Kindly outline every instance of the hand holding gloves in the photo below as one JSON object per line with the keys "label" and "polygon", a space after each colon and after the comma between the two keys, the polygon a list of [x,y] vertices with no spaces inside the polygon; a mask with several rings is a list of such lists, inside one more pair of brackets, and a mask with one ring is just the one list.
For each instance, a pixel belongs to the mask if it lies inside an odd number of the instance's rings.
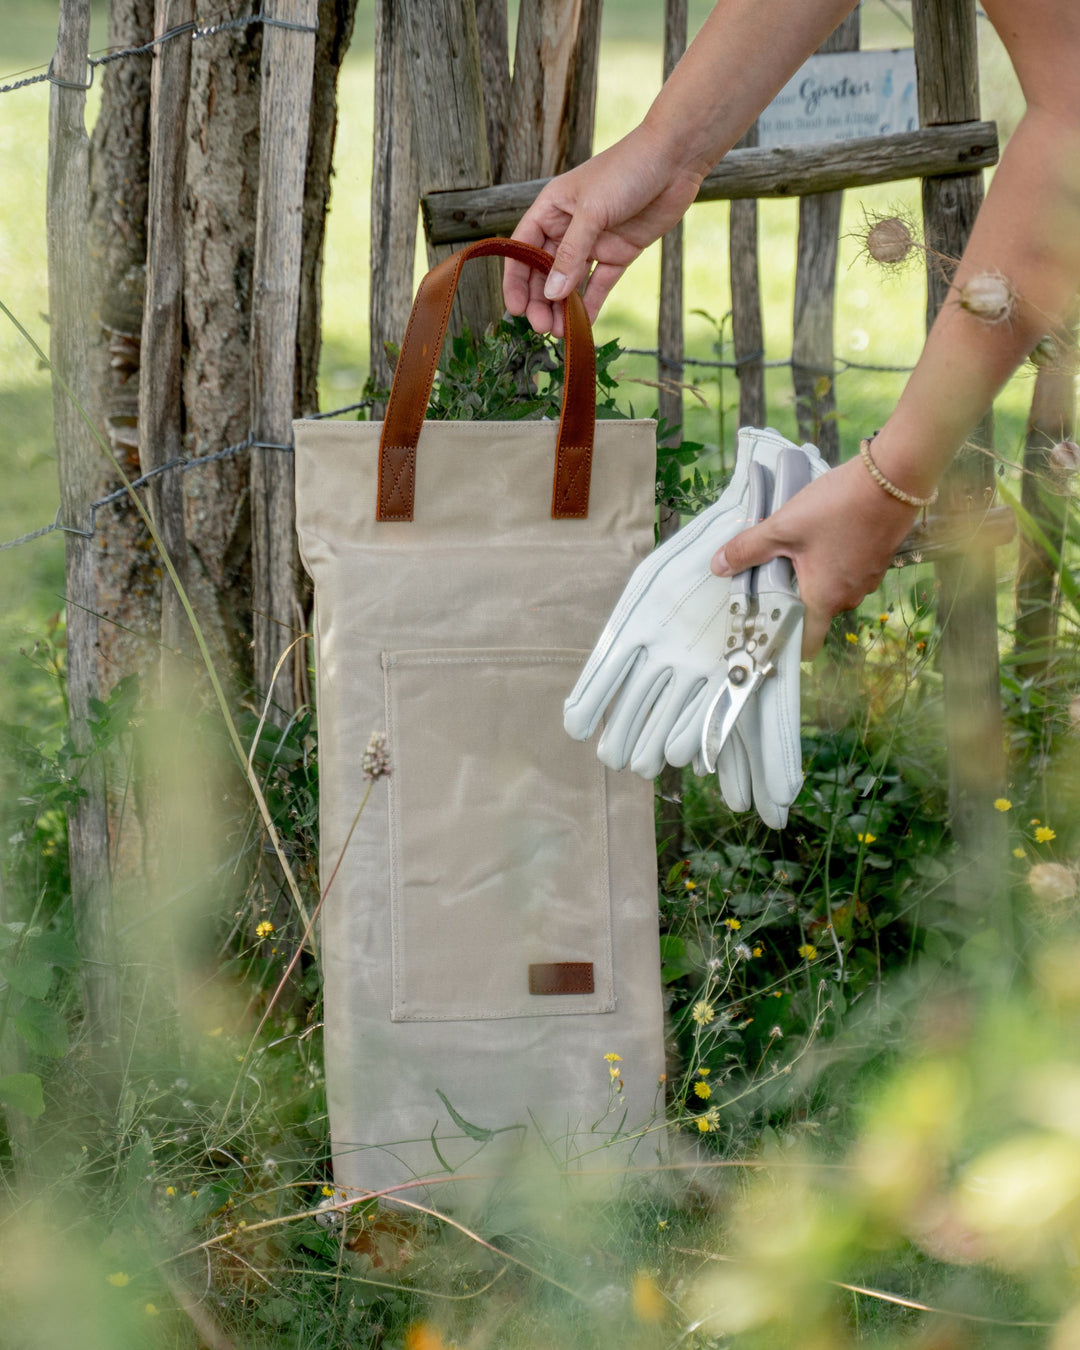
{"label": "hand holding gloves", "polygon": [[[564,727],[573,738],[585,741],[609,712],[596,752],[603,763],[613,769],[629,768],[646,778],[656,777],[665,762],[706,772],[701,757],[703,722],[717,690],[727,678],[724,645],[731,579],[713,576],[709,565],[715,551],[754,522],[751,463],[760,465],[771,486],[781,450],[794,448],[775,431],[746,428],[740,431],[734,475],[719,499],[641,563],[631,577],[564,707]],[[767,825],[781,829],[802,782],[800,727],[801,619],[774,659],[776,669],[746,706],[717,760],[718,783],[727,805],[740,812],[754,805]],[[803,445],[812,478],[828,469],[813,445]]]}

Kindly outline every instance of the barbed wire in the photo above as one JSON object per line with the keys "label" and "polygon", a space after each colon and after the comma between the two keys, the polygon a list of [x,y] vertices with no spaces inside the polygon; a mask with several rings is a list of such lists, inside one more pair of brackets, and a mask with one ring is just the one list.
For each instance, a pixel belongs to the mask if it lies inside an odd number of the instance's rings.
{"label": "barbed wire", "polygon": [[165,43],[189,34],[193,41],[226,32],[258,25],[316,34],[318,27],[279,19],[261,12],[255,14],[201,25],[193,21],[176,26],[141,44],[107,50],[102,56],[87,55],[86,59],[90,77],[85,85],[55,77],[52,73],[52,60],[42,71],[0,86],[0,94],[8,93],[40,83],[53,83],[60,87],[88,90],[93,84],[95,70],[120,60],[149,53]]}
{"label": "barbed wire", "polygon": [[[59,508],[53,522],[4,542],[0,542],[0,552],[5,552],[56,532],[75,534],[85,538],[92,538],[98,530],[97,515],[98,511],[128,496],[130,491],[143,487],[165,473],[175,471],[184,472],[229,459],[252,449],[260,449],[292,454],[294,445],[260,441],[251,432],[243,440],[208,454],[193,456],[177,456],[131,480],[130,484],[120,487],[83,507],[90,528],[82,529],[61,523]],[[374,399],[366,399],[327,411],[308,415],[311,420],[324,420],[350,412],[374,407]]]}

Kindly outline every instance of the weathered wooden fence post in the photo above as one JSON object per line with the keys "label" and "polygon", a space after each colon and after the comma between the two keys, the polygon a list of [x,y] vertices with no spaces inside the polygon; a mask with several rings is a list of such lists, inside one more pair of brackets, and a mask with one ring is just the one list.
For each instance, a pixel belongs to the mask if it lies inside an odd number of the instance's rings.
{"label": "weathered wooden fence post", "polygon": [[385,352],[385,342],[401,343],[412,303],[414,253],[419,205],[419,173],[406,66],[406,42],[400,5],[394,0],[377,0],[375,11],[375,61],[374,146],[371,203],[370,286],[369,303],[370,333],[370,372],[377,384],[388,387],[394,370]]}
{"label": "weathered wooden fence post", "polygon": [[[263,30],[260,159],[251,327],[252,427],[256,442],[283,447],[291,446],[302,241],[302,221],[312,82],[317,0],[277,0],[274,17],[291,27],[269,22]],[[295,537],[293,460],[283,449],[252,448],[251,494],[255,681],[260,694],[271,694],[275,720],[284,726],[297,704],[293,663],[284,666],[284,677],[275,687],[274,676],[282,655],[304,628],[298,594],[298,558]],[[304,660],[302,645],[295,646],[294,658]]]}
{"label": "weathered wooden fence post", "polygon": [[[182,455],[183,241],[183,203],[186,123],[191,64],[191,42],[182,38],[161,44],[155,51],[151,79],[150,130],[150,192],[147,223],[147,266],[142,328],[138,418],[140,471],[147,473]],[[153,479],[148,490],[150,512],[182,585],[187,576],[187,545],[182,474],[168,471]],[[174,686],[176,654],[190,648],[189,625],[174,585],[163,572],[161,598],[162,693]],[[154,32],[160,34],[193,21],[193,0],[157,0]]]}
{"label": "weathered wooden fence post", "polygon": [[[56,377],[53,379],[53,408],[61,503],[60,518],[66,529],[67,684],[70,734],[75,751],[83,757],[78,780],[84,796],[69,809],[68,833],[75,934],[80,954],[87,1036],[105,1067],[117,1058],[104,1047],[119,1047],[120,1006],[110,888],[109,842],[103,761],[94,752],[88,721],[90,700],[98,696],[97,605],[91,520],[86,506],[99,452],[89,429]],[[84,122],[90,14],[89,0],[70,0],[61,6],[50,96],[47,225],[50,321],[50,358],[55,371],[85,408],[88,401],[88,332],[86,230],[88,203],[88,142]]]}
{"label": "weathered wooden fence post", "polygon": [[[1075,337],[1075,313],[1067,326],[1070,347],[1062,351],[1058,359],[1037,371],[1025,439],[1021,493],[1022,505],[1053,539],[1058,526],[1043,497],[1052,483],[1050,453],[1055,444],[1074,437],[1076,394]],[[1019,660],[1014,670],[1020,678],[1044,678],[1049,671],[1057,620],[1053,594],[1056,570],[1045,550],[1021,532],[1015,589],[1016,610],[1015,651]]]}
{"label": "weathered wooden fence post", "polygon": [[[957,898],[971,910],[979,908],[1007,943],[1010,924],[1004,885],[1005,831],[1003,816],[993,808],[994,799],[1004,795],[1006,776],[1000,694],[995,563],[992,547],[974,545],[963,554],[945,559],[937,567],[943,628],[941,657],[947,728],[950,808],[954,833],[964,852],[966,865],[957,883]],[[972,0],[914,0],[912,9],[920,120],[924,128],[976,119],[979,109],[975,6]],[[931,324],[948,294],[950,280],[935,257],[960,258],[984,193],[980,171],[924,179],[922,191],[924,223],[928,251],[927,326]],[[943,510],[955,516],[979,517],[990,507],[994,489],[992,459],[977,448],[962,451],[942,481]],[[989,418],[975,438],[982,445],[991,443]]]}
{"label": "weathered wooden fence post", "polygon": [[[491,186],[492,178],[485,117],[475,0],[400,0],[397,7],[406,40],[406,59],[421,195],[456,188]],[[495,260],[479,260],[465,270],[454,305],[451,329],[464,322],[477,334],[502,315],[501,272]],[[429,263],[435,264],[454,249],[435,244],[428,238]]]}
{"label": "weathered wooden fence post", "polygon": [[[834,356],[835,286],[843,192],[838,191],[800,198],[795,288],[792,369],[799,436],[816,444],[828,463],[835,465],[839,458],[839,439],[836,415]],[[817,49],[823,53],[858,50],[860,37],[859,9],[855,9]]]}
{"label": "weathered wooden fence post", "polygon": [[[738,426],[764,426],[766,419],[764,368],[764,334],[758,263],[758,209],[756,197],[731,201],[729,223],[729,264],[731,283],[732,337],[739,389]],[[756,121],[738,142],[739,148],[752,148],[758,146],[758,127]]]}
{"label": "weathered wooden fence post", "polygon": [[[684,360],[684,226],[681,220],[662,238],[658,324],[658,416],[668,429],[663,445],[677,447],[682,443]],[[682,770],[665,765],[660,777],[659,833],[663,844],[662,865],[670,866],[681,857],[684,828],[682,809]],[[665,0],[663,59],[663,80],[667,81],[686,48],[688,31],[688,0]],[[662,543],[679,529],[681,522],[678,511],[662,502],[659,508],[659,539]]]}

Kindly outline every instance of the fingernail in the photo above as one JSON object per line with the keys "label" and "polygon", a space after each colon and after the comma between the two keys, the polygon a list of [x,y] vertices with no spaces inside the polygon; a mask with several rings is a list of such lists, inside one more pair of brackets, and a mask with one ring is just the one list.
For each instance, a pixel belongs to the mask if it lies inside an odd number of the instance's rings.
{"label": "fingernail", "polygon": [[716,552],[711,561],[711,570],[716,576],[724,577],[732,575],[732,570],[727,561],[723,547]]}
{"label": "fingernail", "polygon": [[550,301],[560,300],[569,289],[566,276],[559,271],[553,271],[548,274],[544,290],[545,298]]}

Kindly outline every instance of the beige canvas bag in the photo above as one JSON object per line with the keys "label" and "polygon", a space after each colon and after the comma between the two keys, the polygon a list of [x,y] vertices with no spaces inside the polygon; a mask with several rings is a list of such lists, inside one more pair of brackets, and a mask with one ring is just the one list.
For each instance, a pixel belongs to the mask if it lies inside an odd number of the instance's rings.
{"label": "beige canvas bag", "polygon": [[[655,425],[652,421],[595,421],[595,371],[589,320],[576,293],[567,304],[565,398],[561,422],[448,423],[423,421],[459,271],[467,258],[498,252],[550,267],[548,255],[508,240],[473,244],[431,271],[417,293],[384,424],[302,420],[295,423],[297,518],[302,558],[314,582],[324,904],[320,948],[325,984],[325,1057],[335,1180],[342,1187],[382,1191],[432,1177],[496,1175],[532,1140],[570,1169],[598,1170],[655,1164],[663,1110],[663,1054],[652,789],[635,775],[610,773],[562,728],[562,705],[629,575],[653,544]],[[370,781],[363,761],[373,733],[385,733],[389,772]],[[426,1189],[432,1203],[455,1203],[442,1183]]]}

